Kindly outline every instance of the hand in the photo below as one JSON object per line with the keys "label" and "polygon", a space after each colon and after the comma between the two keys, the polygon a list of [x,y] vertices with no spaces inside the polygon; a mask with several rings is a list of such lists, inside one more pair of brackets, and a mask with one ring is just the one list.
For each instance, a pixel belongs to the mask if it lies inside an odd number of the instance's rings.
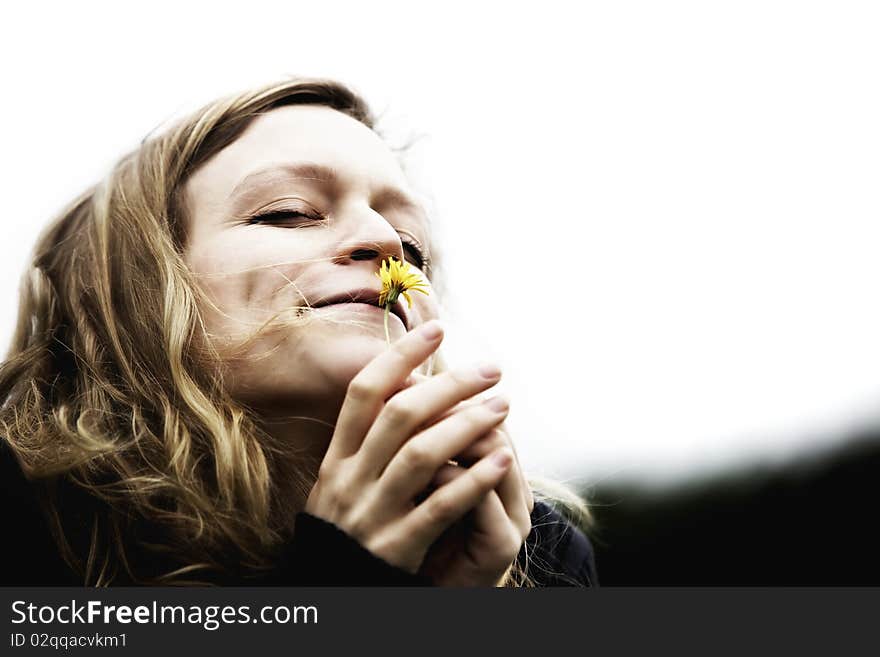
{"label": "hand", "polygon": [[498,466],[492,457],[509,449],[504,447],[479,459],[467,472],[440,488],[419,504],[415,500],[447,461],[502,423],[508,410],[495,410],[487,403],[472,404],[448,414],[449,409],[496,384],[499,376],[482,377],[476,369],[448,372],[405,387],[412,372],[436,350],[442,339],[442,330],[434,320],[405,335],[361,370],[349,384],[332,438],[304,510],[338,526],[378,557],[411,573],[417,573],[429,548],[449,527],[477,505],[499,484],[511,465]]}
{"label": "hand", "polygon": [[[518,457],[495,490],[491,491],[467,517],[445,532],[429,550],[420,572],[431,577],[439,586],[495,586],[517,556],[524,541],[531,531],[531,513],[534,507],[534,500],[531,489],[519,465]],[[431,483],[436,486],[442,486],[466,474],[467,468],[488,454],[507,446],[515,456],[516,452],[503,424],[455,457],[458,466],[444,465]]]}
{"label": "hand", "polygon": [[[534,497],[518,458],[518,454],[506,428],[506,424],[502,423],[487,435],[471,445],[463,452],[452,459],[460,464],[465,461],[469,466],[494,450],[505,446],[509,447],[515,458],[514,467],[505,476],[499,489],[499,494],[508,499],[513,500],[516,496],[512,490],[518,477],[521,487],[521,492],[527,505],[529,518],[534,508]],[[459,403],[450,411],[446,413],[438,419],[445,417],[454,412],[459,412],[464,408],[481,400],[470,400]],[[409,385],[429,379],[422,374],[413,373],[408,380]],[[439,485],[438,479],[434,484]],[[501,488],[507,489],[502,493]],[[448,471],[447,475],[454,473]],[[448,477],[443,480],[448,482]]]}

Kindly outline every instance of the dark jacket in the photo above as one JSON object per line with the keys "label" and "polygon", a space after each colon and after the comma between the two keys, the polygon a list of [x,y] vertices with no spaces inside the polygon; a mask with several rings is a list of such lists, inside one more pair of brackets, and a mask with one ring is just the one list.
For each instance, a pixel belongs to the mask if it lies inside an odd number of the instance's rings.
{"label": "dark jacket", "polygon": [[[226,582],[232,584],[291,586],[433,586],[432,581],[426,577],[409,573],[386,562],[366,549],[337,526],[305,512],[297,515],[295,536],[283,550],[277,570],[258,581]],[[2,498],[9,522],[2,545],[0,586],[77,586],[83,584],[60,557],[31,483],[27,481],[5,440],[0,440],[0,479]],[[593,549],[585,535],[545,502],[537,499],[531,516],[532,530],[516,559],[522,565],[527,564],[528,573],[538,586],[598,586]]]}

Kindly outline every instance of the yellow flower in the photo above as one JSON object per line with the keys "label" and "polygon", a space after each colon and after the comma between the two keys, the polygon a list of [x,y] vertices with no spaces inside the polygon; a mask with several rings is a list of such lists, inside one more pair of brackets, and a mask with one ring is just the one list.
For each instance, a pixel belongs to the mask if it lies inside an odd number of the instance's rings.
{"label": "yellow flower", "polygon": [[407,290],[419,291],[427,295],[428,291],[418,272],[411,272],[409,263],[399,261],[391,256],[382,262],[380,269],[376,274],[380,279],[382,283],[379,299],[379,306],[388,306],[394,304],[402,293],[406,299],[410,308],[412,305],[412,300]]}
{"label": "yellow flower", "polygon": [[385,309],[385,325],[386,339],[390,343],[390,336],[388,328],[388,315],[391,307],[402,294],[407,301],[408,307],[412,308],[412,301],[409,291],[417,291],[427,295],[428,291],[425,283],[417,272],[411,271],[409,263],[400,261],[392,256],[381,262],[380,270],[375,275],[380,278],[382,285],[379,297],[379,305]]}

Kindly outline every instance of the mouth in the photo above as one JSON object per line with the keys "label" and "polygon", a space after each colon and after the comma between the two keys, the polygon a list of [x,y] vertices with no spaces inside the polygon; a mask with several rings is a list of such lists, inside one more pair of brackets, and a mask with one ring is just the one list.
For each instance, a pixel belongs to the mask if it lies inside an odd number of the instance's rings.
{"label": "mouth", "polygon": [[[326,297],[311,305],[312,308],[318,308],[340,304],[361,303],[371,305],[382,310],[385,308],[379,305],[379,291],[364,288],[360,289],[350,290],[346,292]],[[409,330],[409,321],[401,299],[398,299],[395,303],[391,305],[390,312],[399,318],[408,332]]]}

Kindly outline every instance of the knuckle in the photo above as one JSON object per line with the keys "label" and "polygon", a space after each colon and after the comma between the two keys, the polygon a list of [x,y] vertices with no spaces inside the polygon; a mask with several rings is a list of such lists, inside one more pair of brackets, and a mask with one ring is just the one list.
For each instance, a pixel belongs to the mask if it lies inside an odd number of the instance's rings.
{"label": "knuckle", "polygon": [[498,424],[503,420],[488,409],[485,404],[480,403],[470,407],[465,411],[465,415],[469,421],[473,424],[485,425],[490,424]]}
{"label": "knuckle", "polygon": [[412,420],[414,415],[414,411],[412,407],[406,403],[405,399],[400,399],[398,395],[391,399],[385,406],[382,413],[387,417],[388,421],[394,424],[409,424]]}
{"label": "knuckle", "polygon": [[361,377],[356,377],[352,379],[347,388],[347,396],[356,401],[362,401],[367,400],[373,397],[375,388],[373,384],[368,379]]}
{"label": "knuckle", "polygon": [[325,459],[321,464],[318,471],[317,482],[324,483],[330,481],[335,477],[337,470],[336,466]]}
{"label": "knuckle", "polygon": [[318,469],[318,480],[326,483],[333,480],[341,474],[344,459],[338,459],[325,457],[321,462]]}
{"label": "knuckle", "polygon": [[335,507],[343,511],[350,509],[353,505],[354,499],[352,492],[352,486],[343,477],[336,477],[328,482],[326,486],[330,499],[333,501]]}
{"label": "knuckle", "polygon": [[337,513],[344,513],[348,511],[349,507],[349,502],[344,493],[339,487],[333,486],[329,491],[329,497],[332,502],[333,507]]}
{"label": "knuckle", "polygon": [[482,434],[486,424],[486,417],[482,409],[475,407],[469,407],[454,415],[452,421],[455,425],[458,431],[465,432],[472,432],[476,429],[480,429],[480,434]]}
{"label": "knuckle", "polygon": [[426,513],[431,522],[435,524],[441,524],[450,522],[455,519],[456,513],[456,506],[453,499],[447,495],[435,493],[429,500],[426,505]]}
{"label": "knuckle", "polygon": [[480,437],[471,444],[464,452],[465,457],[480,459],[484,457],[505,445],[503,436],[494,435],[493,431]]}
{"label": "knuckle", "polygon": [[473,377],[469,375],[467,371],[462,369],[454,369],[446,372],[446,375],[451,382],[457,386],[464,385],[470,383]]}
{"label": "knuckle", "polygon": [[485,491],[489,491],[493,489],[498,485],[499,481],[504,475],[504,471],[497,468],[492,465],[487,465],[486,456],[479,464],[482,467],[473,467],[469,469],[469,472],[479,488]]}
{"label": "knuckle", "polygon": [[357,514],[351,513],[346,520],[346,532],[361,543],[366,535],[368,535],[368,519],[362,514]]}
{"label": "knuckle", "polygon": [[481,446],[488,448],[489,452],[493,451],[508,444],[504,434],[496,429],[491,430],[482,441],[486,441]]}
{"label": "knuckle", "polygon": [[365,540],[363,544],[370,552],[384,558],[388,555],[395,554],[400,551],[400,547],[399,540],[387,535],[387,532],[370,537],[370,540]]}
{"label": "knuckle", "polygon": [[416,561],[419,550],[415,548],[412,539],[407,535],[398,530],[396,531],[387,527],[386,530],[375,534],[363,543],[364,547],[387,562],[400,568],[414,572],[418,566]]}
{"label": "knuckle", "polygon": [[432,466],[435,458],[431,450],[426,446],[420,442],[411,440],[401,451],[401,455],[404,460],[405,465],[411,469],[417,470],[427,468]]}

